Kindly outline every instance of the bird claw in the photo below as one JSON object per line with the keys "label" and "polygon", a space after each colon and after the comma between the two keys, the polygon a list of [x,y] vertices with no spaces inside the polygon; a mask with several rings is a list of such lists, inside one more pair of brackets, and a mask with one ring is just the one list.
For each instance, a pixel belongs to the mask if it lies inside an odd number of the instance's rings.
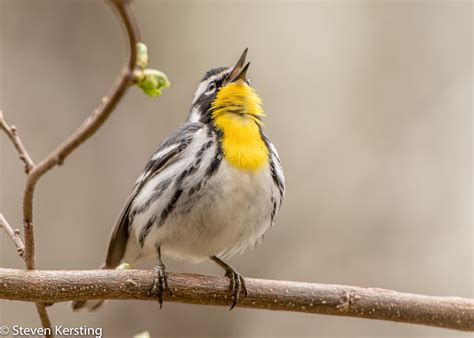
{"label": "bird claw", "polygon": [[234,269],[229,267],[226,271],[225,276],[229,278],[230,280],[230,290],[229,290],[232,295],[233,302],[229,310],[231,310],[239,303],[240,299],[240,294],[243,293],[243,297],[247,297],[248,294],[246,286],[245,281],[242,275]]}
{"label": "bird claw", "polygon": [[159,265],[154,268],[156,273],[156,274],[153,286],[151,292],[152,294],[157,295],[158,301],[160,305],[160,309],[162,308],[163,302],[163,296],[164,292],[168,292],[169,296],[172,296],[172,292],[171,289],[168,284],[167,274],[166,274],[164,266],[159,266]]}

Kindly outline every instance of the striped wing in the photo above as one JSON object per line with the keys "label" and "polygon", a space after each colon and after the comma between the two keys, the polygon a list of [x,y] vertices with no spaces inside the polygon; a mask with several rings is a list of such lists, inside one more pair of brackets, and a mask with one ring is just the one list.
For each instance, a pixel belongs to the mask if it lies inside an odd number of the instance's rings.
{"label": "striped wing", "polygon": [[195,133],[204,126],[200,123],[188,123],[179,128],[160,145],[146,166],[143,173],[138,179],[118,218],[115,226],[112,232],[106,259],[105,268],[113,268],[119,265],[124,256],[129,236],[131,217],[131,206],[135,198],[148,181],[159,173],[165,168],[179,159],[179,156],[192,140]]}
{"label": "striped wing", "polygon": [[270,172],[275,186],[277,190],[277,193],[273,191],[273,195],[271,199],[273,209],[272,209],[270,225],[272,226],[274,224],[275,218],[277,212],[281,207],[283,200],[285,196],[285,179],[281,162],[277,151],[275,147],[271,142],[266,135],[265,136],[262,131],[262,137],[270,152],[269,157]]}

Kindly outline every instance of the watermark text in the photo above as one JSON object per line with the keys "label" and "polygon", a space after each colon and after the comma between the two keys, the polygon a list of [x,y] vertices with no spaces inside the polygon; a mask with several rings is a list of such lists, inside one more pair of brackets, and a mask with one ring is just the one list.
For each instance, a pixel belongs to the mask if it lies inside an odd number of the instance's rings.
{"label": "watermark text", "polygon": [[28,336],[28,337],[53,335],[60,336],[69,336],[78,337],[83,336],[88,337],[103,338],[103,329],[99,328],[87,327],[86,325],[78,327],[67,327],[60,325],[53,326],[52,328],[34,327],[24,327],[19,325],[15,325],[11,327],[5,326],[0,326],[0,336],[6,336],[8,335],[13,337],[20,336]]}

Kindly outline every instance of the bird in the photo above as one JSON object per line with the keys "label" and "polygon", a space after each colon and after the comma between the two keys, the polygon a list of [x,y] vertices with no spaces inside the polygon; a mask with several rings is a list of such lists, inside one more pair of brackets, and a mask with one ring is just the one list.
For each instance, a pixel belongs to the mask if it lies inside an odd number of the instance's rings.
{"label": "bird", "polygon": [[[232,300],[231,309],[238,305],[241,295],[246,298],[247,290],[243,276],[223,260],[253,247],[261,242],[266,231],[274,224],[285,195],[285,180],[281,162],[276,148],[263,131],[262,119],[265,115],[261,101],[247,76],[250,62],[246,63],[247,47],[241,55],[234,67],[219,67],[208,70],[197,86],[187,120],[158,146],[136,182],[117,220],[111,236],[103,269],[113,269],[125,262],[133,267],[156,258],[156,278],[151,292],[157,296],[161,309],[165,292],[172,296],[161,254],[198,263],[210,258],[223,269],[230,282],[229,291]],[[104,300],[73,301],[73,310],[86,309],[95,310]]]}

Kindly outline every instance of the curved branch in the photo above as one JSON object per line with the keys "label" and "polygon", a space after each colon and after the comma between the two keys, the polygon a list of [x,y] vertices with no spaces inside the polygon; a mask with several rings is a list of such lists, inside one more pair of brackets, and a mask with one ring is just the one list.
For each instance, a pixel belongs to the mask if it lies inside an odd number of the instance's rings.
{"label": "curved branch", "polygon": [[[23,199],[24,250],[22,254],[27,270],[35,270],[35,249],[33,215],[33,201],[36,184],[43,175],[57,165],[61,165],[65,159],[69,155],[96,132],[108,118],[134,80],[134,73],[137,61],[136,45],[140,40],[140,34],[134,16],[129,6],[130,0],[111,0],[110,2],[117,11],[118,15],[126,30],[130,53],[127,65],[117,80],[108,97],[104,97],[101,103],[76,131],[75,131],[60,145],[36,165],[32,161],[16,133],[16,129],[7,125],[0,113],[0,128],[6,132],[20,155],[20,159],[25,163],[25,170],[28,174]],[[45,304],[37,302],[36,307],[43,327],[51,329],[51,322]]]}
{"label": "curved branch", "polygon": [[100,128],[110,115],[134,80],[134,72],[137,58],[136,45],[139,41],[140,35],[135,19],[129,5],[129,0],[112,0],[111,3],[117,11],[121,20],[125,26],[128,38],[130,53],[129,60],[127,64],[108,97],[104,97],[101,103],[76,131],[75,131],[60,145],[35,166],[28,176],[23,198],[23,211],[25,234],[25,260],[27,269],[35,269],[34,242],[33,219],[33,200],[35,188],[37,183],[42,176],[57,165],[61,165],[67,156],[88,139]]}
{"label": "curved branch", "polygon": [[[363,288],[350,286],[266,280],[246,278],[248,297],[241,299],[239,306],[243,307],[283,311],[290,311],[365,318],[426,325],[474,332],[474,300],[454,297],[436,297],[405,293],[375,288]],[[37,302],[61,302],[73,300],[100,299],[120,299],[157,300],[150,292],[155,278],[155,272],[146,270],[127,270],[123,271],[109,270],[74,271],[27,271],[8,269],[0,269],[0,299],[4,299]],[[168,280],[173,293],[172,298],[165,292],[165,301],[195,304],[230,306],[231,300],[228,294],[229,281],[226,277],[209,276],[183,273],[168,273]]]}

